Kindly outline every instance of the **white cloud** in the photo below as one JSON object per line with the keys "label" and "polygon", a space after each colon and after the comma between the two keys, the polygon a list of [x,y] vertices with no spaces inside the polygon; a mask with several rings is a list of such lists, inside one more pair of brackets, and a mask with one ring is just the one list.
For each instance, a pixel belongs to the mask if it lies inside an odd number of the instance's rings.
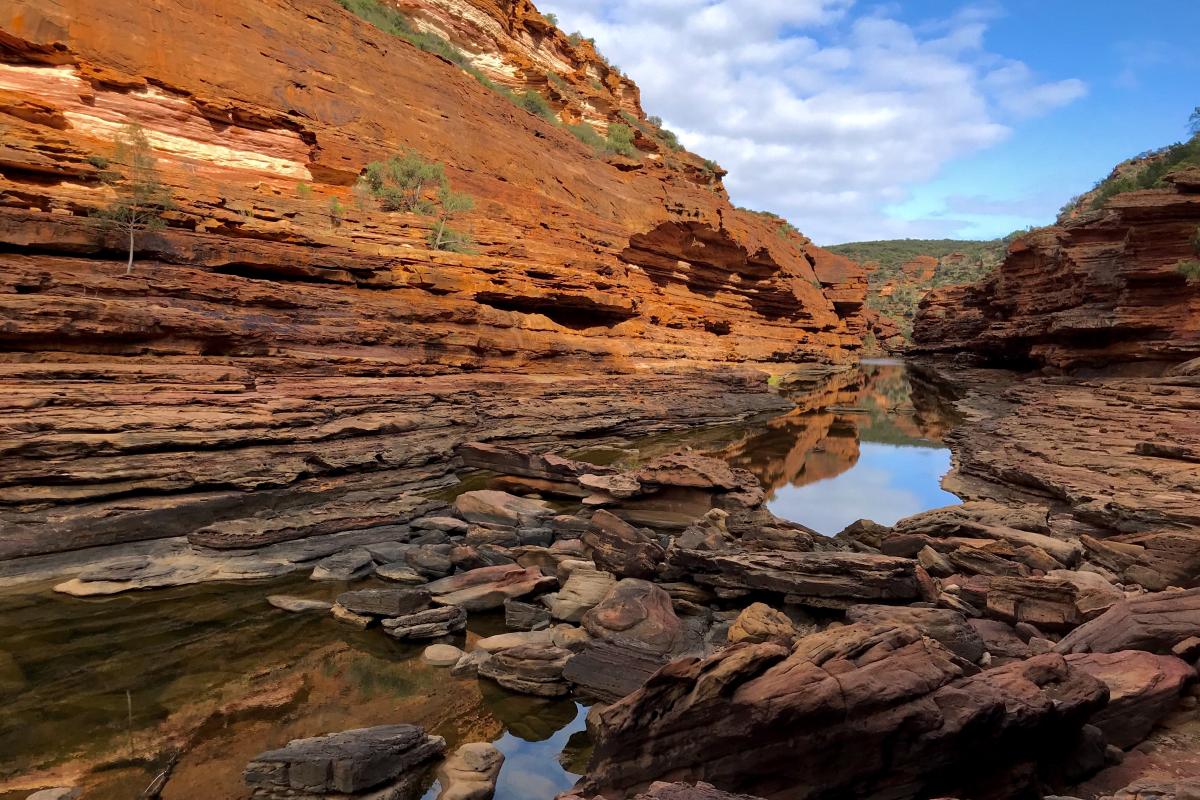
{"label": "white cloud", "polygon": [[1014,121],[1048,112],[1083,96],[1087,86],[1075,79],[1041,82],[1025,64],[988,52],[984,45],[987,23],[996,14],[992,6],[969,6],[949,18],[914,27],[895,18],[895,8],[881,7],[855,17],[850,0],[544,0],[542,10],[557,13],[563,27],[595,38],[600,49],[639,83],[647,113],[660,115],[690,149],[719,162],[731,172],[725,181],[735,203],[782,213],[819,242],[906,235],[913,223],[888,217],[883,207],[904,200],[911,186],[932,179],[944,164],[1005,140]]}

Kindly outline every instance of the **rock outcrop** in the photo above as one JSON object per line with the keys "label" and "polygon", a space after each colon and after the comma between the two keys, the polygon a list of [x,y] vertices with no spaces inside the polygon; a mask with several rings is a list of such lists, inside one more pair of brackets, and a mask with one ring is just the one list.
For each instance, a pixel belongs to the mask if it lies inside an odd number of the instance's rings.
{"label": "rock outcrop", "polygon": [[742,792],[774,800],[853,796],[862,798],[948,796],[957,791],[980,797],[1014,797],[1037,780],[1039,765],[1050,768],[1071,749],[1088,717],[1103,706],[1109,692],[1103,684],[1052,653],[982,672],[909,626],[853,624],[802,638],[790,650],[777,644],[733,645],[706,659],[680,659],[663,668],[639,690],[600,713],[599,738],[583,788],[606,798],[629,798],[653,781],[707,781],[725,791]]}
{"label": "rock outcrop", "polygon": [[913,329],[915,351],[927,353],[968,353],[994,364],[1022,367],[1039,364],[1062,369],[1124,365],[1145,373],[1200,356],[1200,288],[1178,266],[1198,259],[1197,230],[1200,226],[1200,181],[1195,170],[1180,174],[1165,188],[1125,193],[1111,198],[1103,209],[1081,215],[1061,225],[1040,229],[1013,242],[1003,263],[982,282],[932,290],[921,302]]}

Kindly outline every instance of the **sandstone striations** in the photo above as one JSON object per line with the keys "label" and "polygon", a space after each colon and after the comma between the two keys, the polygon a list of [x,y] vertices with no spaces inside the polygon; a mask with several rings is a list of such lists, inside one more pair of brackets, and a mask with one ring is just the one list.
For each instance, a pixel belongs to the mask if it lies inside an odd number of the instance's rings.
{"label": "sandstone striations", "polygon": [[927,353],[968,353],[995,364],[1021,367],[1042,365],[1061,369],[1106,368],[1118,365],[1152,374],[1165,366],[1200,356],[1200,289],[1180,267],[1196,260],[1200,246],[1200,178],[1194,170],[1175,174],[1166,187],[1117,195],[1100,210],[1089,212],[1057,226],[1041,229],[1013,242],[1003,263],[982,282],[934,290],[922,301],[914,326],[915,351]]}
{"label": "sandstone striations", "polygon": [[[430,479],[420,468],[496,424],[506,403],[523,402],[522,415],[595,430],[734,418],[769,406],[761,381],[699,385],[662,374],[720,366],[847,361],[862,344],[865,279],[855,265],[728,203],[718,168],[673,145],[646,119],[634,84],[606,63],[590,43],[563,35],[525,0],[404,3],[410,29],[448,41],[440,56],[363,20],[333,0],[117,4],[98,14],[87,4],[17,1],[0,13],[0,391],[5,399],[3,476],[0,480],[0,558],[192,532],[201,525],[312,506],[328,530],[346,529],[363,509],[326,510],[326,499],[369,485],[400,493]],[[120,242],[99,230],[88,215],[113,198],[103,170],[115,136],[127,122],[141,124],[175,204],[164,229],[140,236],[133,273],[125,274]],[[473,235],[473,253],[430,250],[431,216],[382,210],[353,187],[367,163],[410,150],[443,166],[454,188],[474,195],[475,209],[455,222]],[[609,155],[573,136],[567,126],[581,124],[601,138],[618,123],[635,129],[632,155]],[[247,525],[247,543],[303,534],[318,529],[287,519]],[[532,113],[510,99],[534,91],[549,105],[546,114]],[[501,422],[495,435],[521,437],[523,432]]]}

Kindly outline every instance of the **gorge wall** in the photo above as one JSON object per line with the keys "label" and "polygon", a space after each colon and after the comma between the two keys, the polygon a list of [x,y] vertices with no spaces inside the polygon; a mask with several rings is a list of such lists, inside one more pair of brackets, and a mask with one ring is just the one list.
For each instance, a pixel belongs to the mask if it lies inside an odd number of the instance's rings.
{"label": "gorge wall", "polygon": [[[369,23],[333,0],[115,2],[102,13],[79,0],[14,0],[0,11],[0,387],[5,409],[0,429],[0,559],[180,534],[204,520],[334,513],[323,505],[369,485],[395,494],[445,479],[454,445],[463,438],[535,437],[550,425],[579,436],[735,418],[779,405],[742,366],[778,371],[795,362],[834,364],[854,360],[866,329],[862,270],[764,216],[733,209],[720,182],[721,168],[669,143],[645,117],[636,87],[583,40],[562,34],[524,0],[430,0],[396,5],[414,32],[450,42],[439,55]],[[469,254],[429,249],[433,217],[383,211],[353,190],[364,165],[410,149],[443,165],[453,188],[474,195],[474,209],[454,222],[475,239]],[[175,203],[164,229],[141,236],[134,270],[126,275],[122,242],[100,231],[89,216],[114,196],[102,173],[115,136],[128,122],[142,125]],[[582,141],[566,126],[584,124],[602,138],[614,122],[632,126],[633,155],[610,154]],[[540,116],[512,101],[532,89],[551,109]],[[342,524],[379,499],[368,494]]]}
{"label": "gorge wall", "polygon": [[932,290],[922,301],[914,326],[915,351],[923,353],[969,353],[990,364],[1023,367],[1043,366],[1063,370],[1098,369],[1157,374],[1166,366],[1200,356],[1200,287],[1187,270],[1200,254],[1200,172],[1190,168],[1166,177],[1166,187],[1118,194],[1099,210],[1081,213],[1060,225],[1040,229],[1013,242],[1003,263],[981,282]]}

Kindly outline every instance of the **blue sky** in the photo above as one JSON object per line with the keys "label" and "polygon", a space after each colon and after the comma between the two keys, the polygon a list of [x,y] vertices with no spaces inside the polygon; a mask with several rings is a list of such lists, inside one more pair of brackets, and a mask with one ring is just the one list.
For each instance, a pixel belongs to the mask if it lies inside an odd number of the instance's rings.
{"label": "blue sky", "polygon": [[556,13],[563,28],[595,37],[599,48],[641,85],[646,112],[662,116],[691,150],[715,159],[731,171],[725,182],[735,203],[780,212],[819,243],[902,237],[990,238],[1027,225],[1047,224],[1068,197],[1086,189],[1125,157],[1184,138],[1188,114],[1200,101],[1200,51],[1193,42],[1200,25],[1200,3],[1189,0],[987,0],[975,3],[923,2],[867,3],[850,0],[541,0],[539,9]]}

